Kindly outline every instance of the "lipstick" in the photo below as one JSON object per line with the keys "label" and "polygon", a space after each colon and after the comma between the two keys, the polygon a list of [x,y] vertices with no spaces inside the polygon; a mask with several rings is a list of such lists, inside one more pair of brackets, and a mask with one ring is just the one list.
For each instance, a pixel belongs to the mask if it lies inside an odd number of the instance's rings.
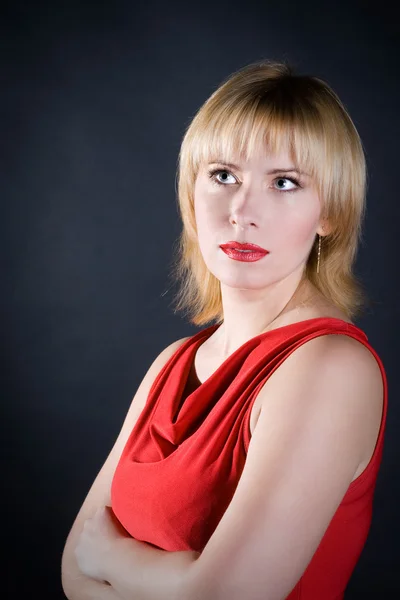
{"label": "lipstick", "polygon": [[220,245],[220,248],[232,259],[244,262],[253,262],[259,260],[269,253],[267,250],[255,244],[249,243],[242,243],[233,241]]}

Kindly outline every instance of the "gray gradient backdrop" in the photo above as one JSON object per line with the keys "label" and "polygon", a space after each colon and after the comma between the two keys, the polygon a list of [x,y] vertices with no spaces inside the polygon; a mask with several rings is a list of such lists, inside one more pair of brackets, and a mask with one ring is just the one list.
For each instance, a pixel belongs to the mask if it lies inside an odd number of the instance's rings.
{"label": "gray gradient backdrop", "polygon": [[373,300],[373,310],[358,322],[384,361],[389,381],[389,410],[384,457],[376,491],[373,522],[369,537],[346,594],[346,599],[392,598],[399,594],[399,491],[397,435],[399,384],[395,377],[399,330],[397,259],[399,200],[398,135],[398,26],[383,3],[375,13],[362,2],[335,3],[326,8],[319,2],[196,2],[69,2],[14,2],[5,7],[0,23],[1,65],[1,152],[0,171],[2,211],[2,334],[5,482],[4,542],[9,566],[6,578],[7,598],[63,598],[59,575],[62,548],[76,513],[118,433],[131,399],[153,358],[171,341],[198,331],[171,310],[172,290],[168,275],[173,246],[180,229],[175,197],[175,169],[183,131],[200,106],[228,74],[251,62],[265,58],[288,59],[302,73],[315,74],[327,80],[345,102],[366,147],[370,181],[364,245],[360,249],[356,267]]}

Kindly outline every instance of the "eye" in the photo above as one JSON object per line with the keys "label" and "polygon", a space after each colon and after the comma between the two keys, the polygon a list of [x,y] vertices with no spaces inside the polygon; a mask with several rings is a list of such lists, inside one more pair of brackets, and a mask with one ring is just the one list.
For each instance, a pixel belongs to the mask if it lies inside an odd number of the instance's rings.
{"label": "eye", "polygon": [[286,188],[288,187],[281,187],[281,185],[277,188],[279,191],[286,192],[292,192],[301,187],[298,180],[296,178],[292,177],[287,177],[279,176],[273,181],[283,185],[285,181],[290,183],[294,185],[295,186],[288,189]]}
{"label": "eye", "polygon": [[[233,175],[229,171],[225,169],[213,169],[208,171],[208,176],[216,185],[225,186],[227,183],[237,183],[237,181]],[[300,182],[295,177],[279,176],[273,181],[279,185],[276,190],[281,192],[288,193],[296,191],[296,189],[301,188]],[[293,187],[287,187],[287,182],[291,183]],[[229,177],[232,177],[234,181],[233,182],[229,182]]]}
{"label": "eye", "polygon": [[[233,183],[237,181],[236,180],[230,172],[225,169],[214,169],[209,171],[208,172],[208,176],[212,181],[214,183],[218,185],[225,185],[225,184],[227,180],[226,174],[229,178],[230,175],[234,180]],[[221,174],[225,175],[224,176],[221,180],[216,178]]]}

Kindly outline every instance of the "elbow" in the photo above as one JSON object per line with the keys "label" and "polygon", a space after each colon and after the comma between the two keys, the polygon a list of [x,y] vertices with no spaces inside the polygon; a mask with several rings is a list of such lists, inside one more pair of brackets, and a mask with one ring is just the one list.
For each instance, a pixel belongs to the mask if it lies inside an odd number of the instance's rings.
{"label": "elbow", "polygon": [[77,583],[82,580],[82,576],[77,569],[76,565],[74,564],[69,555],[68,551],[64,548],[61,561],[61,584],[63,592],[65,596],[68,600],[79,600],[77,589]]}
{"label": "elbow", "polygon": [[61,584],[62,590],[65,596],[68,600],[75,600],[72,594],[73,593],[70,587],[66,578],[62,572],[61,575]]}
{"label": "elbow", "polygon": [[68,600],[74,600],[73,596],[72,595],[71,583],[71,579],[70,575],[66,572],[64,565],[62,561],[61,568],[61,584],[63,592],[65,596]]}
{"label": "elbow", "polygon": [[73,597],[71,591],[67,588],[69,587],[65,586],[62,582],[62,588],[65,598],[67,598],[67,600],[77,600],[77,599]]}

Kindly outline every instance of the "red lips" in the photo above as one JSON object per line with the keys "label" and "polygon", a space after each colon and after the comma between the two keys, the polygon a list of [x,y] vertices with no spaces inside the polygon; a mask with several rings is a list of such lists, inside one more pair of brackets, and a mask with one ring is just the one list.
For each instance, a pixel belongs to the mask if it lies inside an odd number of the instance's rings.
{"label": "red lips", "polygon": [[269,251],[255,244],[249,243],[242,243],[233,241],[225,244],[220,245],[221,250],[227,254],[231,259],[242,262],[254,262],[259,260],[263,258]]}
{"label": "red lips", "polygon": [[233,249],[248,250],[252,250],[258,253],[262,253],[266,254],[270,252],[256,244],[250,243],[242,243],[235,241],[231,241],[221,245],[219,246],[223,249]]}

